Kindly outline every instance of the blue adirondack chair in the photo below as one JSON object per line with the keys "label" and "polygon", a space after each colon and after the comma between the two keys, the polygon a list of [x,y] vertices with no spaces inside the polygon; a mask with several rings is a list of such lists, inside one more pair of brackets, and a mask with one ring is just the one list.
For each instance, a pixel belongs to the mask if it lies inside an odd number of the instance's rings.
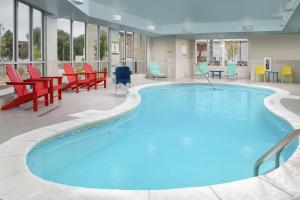
{"label": "blue adirondack chair", "polygon": [[123,84],[124,86],[129,85],[130,88],[131,84],[131,76],[132,72],[131,72],[129,67],[125,66],[119,66],[117,67],[116,67],[114,75],[115,75],[115,79],[116,91],[117,93],[117,88],[119,84]]}

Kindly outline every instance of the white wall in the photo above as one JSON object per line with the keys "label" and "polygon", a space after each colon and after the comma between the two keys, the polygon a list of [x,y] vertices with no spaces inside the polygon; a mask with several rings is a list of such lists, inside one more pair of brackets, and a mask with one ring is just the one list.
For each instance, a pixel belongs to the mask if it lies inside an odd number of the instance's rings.
{"label": "white wall", "polygon": [[57,46],[57,19],[53,18],[47,16],[45,20],[46,20],[46,24],[47,24],[45,33],[46,37],[45,45],[46,45],[45,59],[46,64],[45,67],[46,75],[58,75],[58,65]]}
{"label": "white wall", "polygon": [[194,60],[195,52],[195,40],[191,40],[180,38],[176,38],[176,78],[191,77]]}
{"label": "white wall", "polygon": [[169,79],[175,79],[175,37],[165,37],[161,38],[150,38],[150,52],[148,52],[148,53],[150,60],[148,60],[148,63],[152,61],[157,62],[158,62],[161,72],[167,74]]}
{"label": "white wall", "polygon": [[251,68],[251,79],[254,80],[255,78],[255,69],[258,64],[264,64],[264,57],[268,57],[272,58],[272,70],[276,71],[280,71],[281,67],[288,64],[292,66],[294,73],[294,78],[295,82],[300,82],[300,35],[293,34],[295,35],[274,35],[254,36],[249,39],[249,65]]}
{"label": "white wall", "polygon": [[[158,38],[150,38],[150,52],[148,52],[149,57],[148,63],[152,61],[158,62],[162,73],[166,73],[169,79],[176,79],[186,77],[190,77],[192,73],[192,65],[194,58],[194,45],[195,41],[187,39],[175,37],[162,37]],[[182,48],[186,48],[186,53],[182,53]]]}
{"label": "white wall", "polygon": [[86,60],[88,61],[92,61],[96,60],[97,54],[96,56],[97,50],[96,51],[97,39],[97,25],[91,24],[87,24],[86,31],[86,47],[87,45],[86,52]]}

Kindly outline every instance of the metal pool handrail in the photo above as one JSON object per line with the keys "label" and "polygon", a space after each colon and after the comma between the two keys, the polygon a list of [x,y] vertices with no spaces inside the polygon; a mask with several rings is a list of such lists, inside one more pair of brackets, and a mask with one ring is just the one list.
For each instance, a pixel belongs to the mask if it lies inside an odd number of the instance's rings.
{"label": "metal pool handrail", "polygon": [[[210,81],[209,76],[207,78],[205,75],[205,71],[204,73],[200,67],[199,69],[202,74],[204,74],[205,79],[207,80],[210,86],[213,86],[212,82]],[[197,66],[197,63],[194,64]]]}
{"label": "metal pool handrail", "polygon": [[256,161],[254,168],[254,176],[258,176],[259,174],[259,169],[261,165],[275,154],[275,167],[274,169],[278,168],[280,165],[280,155],[284,148],[287,146],[297,138],[300,136],[300,129],[297,129],[295,130],[286,136],[278,143],[261,157],[261,158]]}

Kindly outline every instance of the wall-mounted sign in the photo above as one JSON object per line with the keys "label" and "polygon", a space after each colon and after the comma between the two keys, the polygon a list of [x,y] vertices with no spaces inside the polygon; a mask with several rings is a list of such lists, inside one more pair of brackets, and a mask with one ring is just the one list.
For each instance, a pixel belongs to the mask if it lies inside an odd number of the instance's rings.
{"label": "wall-mounted sign", "polygon": [[112,54],[119,54],[119,41],[115,40],[113,40],[112,43],[112,48],[111,46],[112,50]]}
{"label": "wall-mounted sign", "polygon": [[267,71],[271,71],[272,69],[272,59],[270,58],[265,57],[264,60],[264,64],[265,68]]}

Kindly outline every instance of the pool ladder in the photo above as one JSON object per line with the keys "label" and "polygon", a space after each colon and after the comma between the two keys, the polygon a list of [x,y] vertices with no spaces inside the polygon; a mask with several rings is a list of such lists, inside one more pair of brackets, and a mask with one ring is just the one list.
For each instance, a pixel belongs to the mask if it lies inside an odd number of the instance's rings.
{"label": "pool ladder", "polygon": [[294,140],[299,138],[300,134],[300,129],[296,129],[285,137],[278,143],[272,148],[267,152],[260,158],[256,161],[254,168],[254,176],[258,176],[260,167],[264,162],[270,158],[275,154],[275,167],[274,169],[278,168],[280,165],[280,155],[284,149],[286,147],[294,141]]}
{"label": "pool ladder", "polygon": [[[204,73],[200,67],[199,69],[202,74],[204,74],[204,76],[210,86],[213,87],[213,85],[210,79],[209,78],[209,74],[208,77],[206,76],[205,71]],[[197,63],[194,63],[196,66],[197,68]]]}

